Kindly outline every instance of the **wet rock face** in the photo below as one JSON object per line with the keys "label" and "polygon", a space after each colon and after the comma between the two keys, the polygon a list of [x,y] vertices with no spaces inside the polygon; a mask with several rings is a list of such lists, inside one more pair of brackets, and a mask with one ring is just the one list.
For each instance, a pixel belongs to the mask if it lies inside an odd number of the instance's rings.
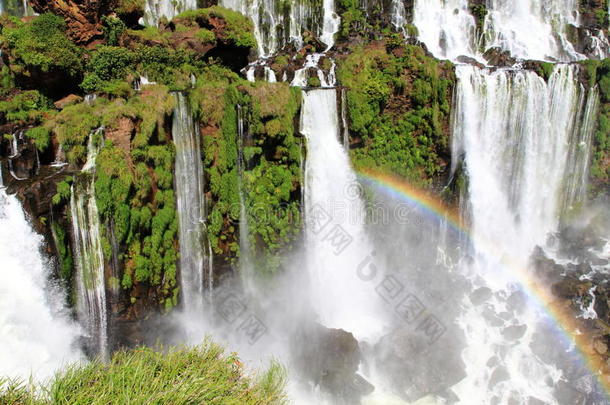
{"label": "wet rock face", "polygon": [[67,0],[63,1],[53,0],[30,0],[31,7],[38,13],[43,13],[50,12],[62,16],[66,22],[68,28],[67,32],[70,38],[77,43],[82,44],[87,44],[102,36],[102,24],[101,20],[104,15],[110,14],[113,9],[117,7],[117,0]]}
{"label": "wet rock face", "polygon": [[503,51],[497,47],[487,49],[483,55],[488,64],[499,67],[508,67],[513,65],[516,63],[516,59],[511,56],[509,51]]}
{"label": "wet rock face", "polygon": [[430,394],[436,394],[446,397],[451,387],[466,377],[462,360],[460,355],[461,351],[446,339],[439,340],[437,344],[431,345],[423,334],[404,328],[396,331],[382,338],[374,348],[376,359],[376,368],[384,375],[398,394],[408,402],[414,402]]}
{"label": "wet rock face", "polygon": [[361,376],[357,372],[361,359],[361,352],[358,342],[352,334],[341,329],[331,329],[318,324],[312,323],[303,328],[293,340],[297,348],[294,360],[303,379],[319,387],[323,391],[331,395],[334,399],[334,403],[341,404],[359,404],[361,397],[373,391],[374,387]]}
{"label": "wet rock face", "polygon": [[[608,224],[607,214],[602,210],[595,215],[596,210],[592,208],[587,211],[588,219],[577,218],[572,225],[563,227],[553,238],[554,251],[552,255],[539,248],[533,254],[532,263],[538,277],[543,284],[549,286],[558,306],[569,309],[574,320],[576,328],[581,332],[584,352],[596,360],[596,363],[601,365],[599,371],[605,379],[610,373],[610,358],[609,354],[610,340],[610,279],[607,274],[610,269],[606,244]],[[572,395],[584,395],[589,399],[594,393],[591,387],[587,388],[586,380],[580,370],[571,370],[567,367],[570,372],[566,372],[567,386],[562,388],[562,393],[566,391]],[[547,344],[541,341],[541,346]],[[558,257],[563,260],[551,258]]]}

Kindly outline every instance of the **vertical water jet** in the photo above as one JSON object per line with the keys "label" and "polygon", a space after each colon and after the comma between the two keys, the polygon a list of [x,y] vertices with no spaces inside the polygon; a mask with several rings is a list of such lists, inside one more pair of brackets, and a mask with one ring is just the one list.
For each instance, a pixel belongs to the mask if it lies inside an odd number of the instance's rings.
{"label": "vertical water jet", "polygon": [[211,288],[213,280],[212,268],[209,264],[207,256],[208,249],[205,228],[206,211],[205,205],[203,171],[200,138],[199,131],[194,122],[193,117],[185,96],[181,93],[175,93],[176,105],[174,112],[172,127],[172,135],[176,150],[175,165],[175,187],[179,225],[180,259],[180,272],[182,299],[185,310],[199,313],[203,310],[204,282],[208,282],[208,288]]}
{"label": "vertical water jet", "polygon": [[100,222],[97,208],[95,192],[95,160],[102,143],[103,128],[100,128],[89,135],[87,150],[87,160],[80,173],[75,179],[71,189],[70,210],[71,214],[76,270],[75,280],[76,298],[76,306],[79,319],[87,334],[87,340],[86,345],[89,351],[104,358],[108,358],[108,325],[104,259],[100,230]]}

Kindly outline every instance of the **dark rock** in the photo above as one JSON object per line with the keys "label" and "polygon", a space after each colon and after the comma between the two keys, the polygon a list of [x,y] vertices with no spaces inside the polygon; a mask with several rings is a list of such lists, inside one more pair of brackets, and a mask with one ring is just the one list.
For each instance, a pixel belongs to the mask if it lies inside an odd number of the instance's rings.
{"label": "dark rock", "polygon": [[49,12],[63,17],[66,22],[68,36],[77,43],[82,44],[90,44],[94,39],[99,39],[103,36],[102,25],[102,17],[111,13],[113,9],[117,7],[119,1],[113,0],[30,0],[29,4],[38,13],[45,13]]}
{"label": "dark rock", "polygon": [[408,328],[402,328],[382,338],[375,347],[377,368],[386,378],[397,393],[407,401],[412,402],[431,394],[442,393],[460,381],[466,376],[461,356],[461,340],[454,336],[445,336],[432,345],[428,341],[424,335]]}
{"label": "dark rock", "polygon": [[361,353],[358,342],[351,333],[340,329],[331,329],[312,322],[301,329],[299,334],[293,338],[293,343],[296,348],[294,359],[300,374],[306,380],[311,382],[335,398],[335,402],[350,404],[359,404],[361,397],[373,391],[374,387],[357,373],[361,360]]}
{"label": "dark rock", "polygon": [[492,290],[486,287],[482,287],[477,289],[470,294],[470,300],[473,304],[477,306],[480,305],[491,298],[492,294]]}
{"label": "dark rock", "polygon": [[482,56],[487,60],[488,64],[498,67],[507,67],[512,66],[516,63],[516,59],[512,57],[508,51],[503,51],[501,48],[495,47],[487,49]]}
{"label": "dark rock", "polygon": [[456,61],[459,63],[469,64],[480,68],[484,68],[484,65],[479,62],[475,59],[471,57],[463,55],[461,55],[456,58]]}
{"label": "dark rock", "polygon": [[499,366],[494,369],[490,377],[488,384],[488,388],[491,389],[497,384],[510,378],[510,375],[504,366]]}
{"label": "dark rock", "polygon": [[582,393],[578,391],[568,383],[560,380],[555,387],[555,398],[562,398],[566,404],[584,404],[586,397]]}
{"label": "dark rock", "polygon": [[525,294],[521,291],[515,291],[507,298],[507,303],[509,308],[518,313],[522,313],[526,309],[527,305],[527,298]]}
{"label": "dark rock", "polygon": [[554,295],[563,298],[568,298],[570,299],[579,296],[585,295],[589,290],[592,286],[590,281],[581,281],[577,279],[573,278],[567,278],[555,284],[552,287],[552,291]]}
{"label": "dark rock", "polygon": [[517,340],[521,338],[525,333],[527,329],[527,325],[512,325],[503,329],[502,333],[503,337],[509,340]]}

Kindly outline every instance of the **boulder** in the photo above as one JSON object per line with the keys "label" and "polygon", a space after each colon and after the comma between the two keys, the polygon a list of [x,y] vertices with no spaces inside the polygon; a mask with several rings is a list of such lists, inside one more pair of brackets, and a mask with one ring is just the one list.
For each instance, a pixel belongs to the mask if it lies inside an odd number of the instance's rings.
{"label": "boulder", "polygon": [[406,327],[397,330],[382,338],[375,347],[375,357],[376,367],[387,380],[395,391],[408,402],[414,402],[428,395],[435,394],[441,395],[453,386],[466,377],[465,366],[461,358],[462,344],[455,334],[447,333],[434,344],[430,344],[425,335]]}
{"label": "boulder", "polygon": [[293,346],[295,347],[294,362],[302,378],[319,387],[324,392],[331,395],[334,399],[333,403],[359,404],[361,397],[368,394],[375,389],[372,385],[357,373],[362,357],[359,345],[353,334],[343,330],[328,328],[316,323],[311,323],[302,328],[293,338]]}
{"label": "boulder", "polygon": [[498,47],[493,47],[486,50],[483,56],[488,62],[491,65],[499,67],[508,67],[513,65],[516,63],[516,59],[511,56],[509,51],[504,51]]}
{"label": "boulder", "polygon": [[76,104],[82,102],[83,98],[80,96],[73,94],[69,94],[69,95],[59,100],[54,102],[54,106],[58,109],[61,110],[70,105]]}

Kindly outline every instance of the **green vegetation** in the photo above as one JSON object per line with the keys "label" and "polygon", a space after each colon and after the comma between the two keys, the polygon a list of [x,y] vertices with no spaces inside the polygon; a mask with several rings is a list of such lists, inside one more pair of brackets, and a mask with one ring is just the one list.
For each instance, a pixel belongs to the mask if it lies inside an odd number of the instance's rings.
{"label": "green vegetation", "polygon": [[202,128],[202,143],[204,166],[204,174],[206,178],[206,190],[214,203],[208,212],[207,225],[208,237],[215,254],[222,255],[228,260],[235,258],[239,251],[238,236],[234,225],[239,218],[239,179],[237,164],[238,155],[237,132],[237,106],[242,100],[236,86],[243,80],[234,73],[222,68],[213,66],[202,73],[199,77],[194,90],[190,93],[191,105]]}
{"label": "green vegetation", "polygon": [[[103,246],[110,246],[110,237],[107,233],[108,226],[112,227],[116,242],[121,248],[119,260],[125,264],[121,282],[122,287],[130,291],[137,283],[155,287],[157,301],[163,310],[169,310],[177,304],[178,290],[176,279],[177,245],[177,220],[173,187],[173,172],[174,154],[173,143],[164,128],[173,111],[174,99],[168,92],[167,86],[148,86],[146,91],[127,100],[119,98],[112,101],[101,98],[93,105],[82,103],[66,107],[52,119],[45,122],[45,128],[55,134],[63,147],[69,162],[82,164],[86,156],[86,144],[89,134],[102,125],[105,129],[106,142],[96,159],[96,175],[95,186],[98,211],[102,223],[109,225],[102,228]],[[53,202],[58,205],[69,197],[69,188],[60,183]],[[108,260],[110,252],[105,252]]]}
{"label": "green vegetation", "polygon": [[545,62],[538,62],[537,64],[536,73],[547,81],[550,77],[554,70],[555,66],[553,63]]}
{"label": "green vegetation", "polygon": [[209,8],[192,10],[186,11],[173,19],[176,24],[180,23],[186,25],[196,25],[202,28],[207,29],[211,28],[210,20],[217,19],[224,20],[225,24],[219,39],[239,47],[256,48],[256,41],[253,32],[253,25],[250,19],[235,11],[218,6],[214,6]]}
{"label": "green vegetation", "polygon": [[268,370],[258,375],[248,375],[237,356],[233,354],[226,355],[220,346],[206,341],[203,345],[192,348],[177,348],[157,351],[147,348],[116,352],[109,363],[97,361],[69,366],[57,375],[45,387],[34,387],[14,381],[0,379],[0,403],[17,405],[108,404],[128,404],[138,405],[153,404],[268,405],[283,404],[287,403],[285,392],[286,373],[283,367],[277,363],[272,363]]}
{"label": "green vegetation", "polygon": [[339,37],[346,38],[353,34],[361,33],[368,25],[367,18],[362,9],[358,0],[338,0],[338,12],[341,18],[341,26],[339,32]]}
{"label": "green vegetation", "polygon": [[119,45],[120,39],[123,34],[127,28],[125,24],[121,19],[114,17],[102,17],[103,29],[104,36],[107,45],[114,46]]}
{"label": "green vegetation", "polygon": [[51,77],[55,80],[64,80],[63,86],[71,82],[79,82],[83,68],[83,51],[68,39],[65,33],[66,27],[63,18],[52,14],[43,14],[28,22],[22,22],[14,17],[4,21],[0,38],[3,44],[3,52],[7,53],[9,60],[9,67],[14,75],[20,79],[20,84],[32,88],[47,89],[51,84],[44,82]]}
{"label": "green vegetation", "polygon": [[144,11],[144,6],[145,0],[119,0],[118,6],[115,10],[119,16],[124,16],[134,14],[142,16]]}
{"label": "green vegetation", "polygon": [[597,127],[593,141],[592,158],[590,171],[591,183],[591,193],[594,195],[601,193],[606,193],[610,185],[610,59],[606,59],[602,61],[589,60],[582,62],[585,67],[585,70],[590,86],[598,86],[600,97],[600,105],[598,115]]}
{"label": "green vegetation", "polygon": [[111,94],[114,92],[108,90],[115,88],[118,82],[125,82],[126,75],[131,72],[135,56],[130,50],[124,48],[111,46],[101,46],[92,54],[87,67],[87,72],[81,86],[86,93],[101,92]]}
{"label": "green vegetation", "polygon": [[301,156],[301,138],[294,135],[298,133],[296,126],[300,104],[300,89],[288,87],[287,83],[271,83],[260,82],[253,84],[249,83],[243,87],[249,98],[244,114],[249,138],[244,141],[243,155],[244,172],[242,184],[245,199],[251,251],[250,255],[260,274],[270,274],[277,270],[280,265],[280,254],[285,252],[295,240],[300,230]]}
{"label": "green vegetation", "polygon": [[45,114],[52,106],[51,101],[37,90],[29,90],[16,93],[11,97],[0,102],[0,115],[6,123],[33,123],[37,124],[42,122]]}
{"label": "green vegetation", "polygon": [[348,89],[347,98],[351,137],[355,147],[351,151],[353,163],[357,169],[374,169],[401,176],[420,186],[431,185],[435,176],[440,175],[449,157],[449,119],[453,81],[453,69],[449,62],[440,62],[426,55],[422,47],[405,44],[399,34],[390,34],[382,44],[373,44],[366,46],[354,46],[349,55],[338,61],[338,78]]}
{"label": "green vegetation", "polygon": [[[245,81],[226,69],[211,67],[200,78],[191,94],[191,104],[202,127],[202,143],[206,184],[212,204],[208,214],[207,224],[208,236],[215,253],[231,260],[239,254],[239,239],[236,225],[240,217],[240,187],[243,192],[248,222],[251,253],[260,271],[267,274],[277,270],[279,263],[279,254],[286,249],[299,231],[300,221],[299,209],[300,181],[300,140],[295,137],[296,129],[294,125],[300,105],[300,89],[290,89],[287,84],[258,82],[253,84]],[[238,105],[241,106],[241,118],[247,132],[247,139],[238,139]],[[243,142],[243,178],[240,186],[239,159],[238,148]]]}
{"label": "green vegetation", "polygon": [[[66,229],[62,227],[59,223],[52,221],[50,225],[55,246],[57,250],[59,265],[59,277],[63,282],[64,288],[68,291],[67,298],[68,296],[70,301],[73,296],[70,292],[72,288],[72,280],[74,264],[73,257],[70,245],[69,235]],[[68,302],[73,306],[74,302]]]}
{"label": "green vegetation", "polygon": [[476,3],[472,0],[469,1],[469,6],[471,13],[475,19],[477,29],[479,33],[483,33],[483,27],[488,10],[487,10],[484,0],[482,3],[480,0]]}
{"label": "green vegetation", "polygon": [[39,151],[43,151],[47,149],[50,143],[50,132],[47,128],[43,127],[35,127],[27,130],[25,134],[28,138],[32,139],[32,140]]}

